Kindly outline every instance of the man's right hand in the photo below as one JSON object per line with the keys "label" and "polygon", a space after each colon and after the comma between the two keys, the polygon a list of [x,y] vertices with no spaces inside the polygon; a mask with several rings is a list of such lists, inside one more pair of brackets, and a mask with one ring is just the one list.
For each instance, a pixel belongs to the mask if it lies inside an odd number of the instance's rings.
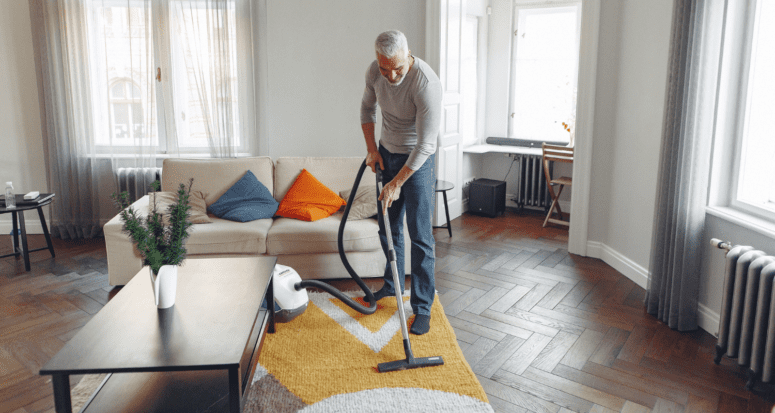
{"label": "man's right hand", "polygon": [[367,155],[366,159],[366,163],[372,170],[372,172],[376,173],[375,164],[379,162],[380,168],[380,170],[384,170],[384,166],[382,158],[379,152],[377,151],[375,152],[369,152]]}

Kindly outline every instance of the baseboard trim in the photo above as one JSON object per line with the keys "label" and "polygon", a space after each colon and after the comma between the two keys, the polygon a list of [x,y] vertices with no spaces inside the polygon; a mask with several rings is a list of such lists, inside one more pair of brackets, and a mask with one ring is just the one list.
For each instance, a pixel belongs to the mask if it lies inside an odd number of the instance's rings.
{"label": "baseboard trim", "polygon": [[649,276],[648,270],[607,245],[599,242],[587,241],[587,253],[589,257],[598,258],[602,260],[640,286],[645,289],[647,287]]}
{"label": "baseboard trim", "polygon": [[718,337],[718,330],[720,315],[703,304],[698,302],[698,326],[715,337]]}
{"label": "baseboard trim", "polygon": [[[598,258],[602,260],[609,265],[646,290],[650,276],[647,269],[636,263],[612,248],[600,242],[587,241],[587,253],[589,257]],[[698,303],[698,326],[712,335],[717,336],[720,315],[702,303]]]}

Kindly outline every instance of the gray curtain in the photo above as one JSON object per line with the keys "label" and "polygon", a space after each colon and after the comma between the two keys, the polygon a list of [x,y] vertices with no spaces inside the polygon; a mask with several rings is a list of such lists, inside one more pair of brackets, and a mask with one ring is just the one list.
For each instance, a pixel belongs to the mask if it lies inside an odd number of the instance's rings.
{"label": "gray curtain", "polygon": [[697,328],[697,298],[700,279],[701,257],[704,245],[703,236],[716,96],[725,2],[721,0],[675,0],[674,6],[666,96],[651,252],[650,273],[645,303],[648,312],[678,331],[689,331]]}
{"label": "gray curtain", "polygon": [[87,35],[81,2],[70,0],[61,3],[49,0],[31,0],[30,5],[35,45],[38,51],[41,74],[39,81],[43,98],[42,122],[49,188],[57,196],[51,206],[50,232],[52,236],[64,239],[91,238],[101,234],[96,151],[93,139],[93,124],[90,117],[79,115],[92,113],[93,103],[89,94],[78,92],[87,89],[90,81],[87,47]]}

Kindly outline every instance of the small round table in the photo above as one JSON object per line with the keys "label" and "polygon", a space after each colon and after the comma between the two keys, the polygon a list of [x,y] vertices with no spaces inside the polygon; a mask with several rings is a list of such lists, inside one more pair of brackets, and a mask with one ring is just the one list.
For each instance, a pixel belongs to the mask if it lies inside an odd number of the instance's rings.
{"label": "small round table", "polygon": [[452,233],[451,228],[450,219],[447,200],[446,191],[454,189],[454,185],[448,181],[436,180],[435,192],[440,192],[443,194],[444,204],[446,216],[446,220],[447,224],[442,226],[435,226],[432,228],[444,228],[448,229],[450,237],[452,237]]}
{"label": "small round table", "polygon": [[[42,207],[48,205],[52,202],[54,197],[53,196],[43,202],[33,204],[29,203],[20,205],[17,198],[17,207],[8,209],[4,206],[0,206],[0,214],[8,213],[12,214],[13,227],[12,238],[13,253],[0,256],[2,258],[22,255],[24,259],[25,270],[30,272],[30,266],[29,253],[41,250],[48,249],[54,258],[55,254],[42,209]],[[37,209],[41,224],[45,237],[48,246],[31,250],[28,249],[26,226],[24,218],[24,211],[33,209]],[[19,231],[21,234],[21,248],[19,248]],[[43,198],[51,194],[41,194],[39,198]]]}

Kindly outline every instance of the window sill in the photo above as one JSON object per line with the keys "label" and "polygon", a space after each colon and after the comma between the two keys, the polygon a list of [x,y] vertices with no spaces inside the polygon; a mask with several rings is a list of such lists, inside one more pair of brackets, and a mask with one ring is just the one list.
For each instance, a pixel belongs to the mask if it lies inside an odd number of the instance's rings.
{"label": "window sill", "polygon": [[771,221],[728,207],[716,206],[709,206],[705,208],[707,214],[709,214],[745,228],[769,237],[775,240],[775,224]]}

